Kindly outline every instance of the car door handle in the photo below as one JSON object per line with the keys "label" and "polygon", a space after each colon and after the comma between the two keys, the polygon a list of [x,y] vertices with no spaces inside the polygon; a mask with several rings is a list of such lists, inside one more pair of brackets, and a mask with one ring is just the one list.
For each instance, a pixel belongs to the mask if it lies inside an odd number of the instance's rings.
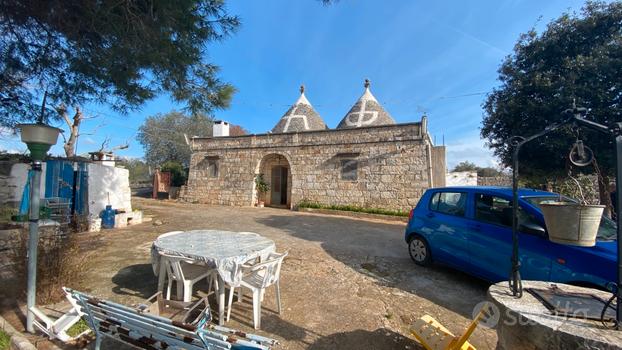
{"label": "car door handle", "polygon": [[430,213],[432,212],[428,213],[425,215],[429,218],[433,218],[435,216],[434,213]]}

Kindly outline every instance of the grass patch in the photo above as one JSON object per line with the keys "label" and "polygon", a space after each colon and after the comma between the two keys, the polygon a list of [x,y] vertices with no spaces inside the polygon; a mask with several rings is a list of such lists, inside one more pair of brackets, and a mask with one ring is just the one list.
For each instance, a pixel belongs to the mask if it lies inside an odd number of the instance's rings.
{"label": "grass patch", "polygon": [[89,327],[86,321],[82,318],[80,320],[68,329],[66,333],[71,337],[75,337],[81,334],[87,330],[89,330]]}
{"label": "grass patch", "polygon": [[0,223],[7,223],[11,221],[11,217],[14,215],[18,214],[18,210],[19,209],[6,205],[0,207]]}
{"label": "grass patch", "polygon": [[0,350],[6,350],[10,349],[10,337],[7,333],[0,329]]}
{"label": "grass patch", "polygon": [[397,210],[393,210],[378,208],[361,207],[352,205],[326,205],[314,202],[303,200],[298,205],[299,209],[300,208],[323,209],[356,212],[372,214],[388,215],[391,216],[408,217],[409,213],[405,211]]}

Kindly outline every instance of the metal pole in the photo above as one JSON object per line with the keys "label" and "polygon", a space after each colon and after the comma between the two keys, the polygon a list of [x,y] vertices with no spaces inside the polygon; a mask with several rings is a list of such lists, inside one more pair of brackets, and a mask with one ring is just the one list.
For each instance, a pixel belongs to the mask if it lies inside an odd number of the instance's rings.
{"label": "metal pole", "polygon": [[31,186],[29,221],[29,232],[28,251],[27,255],[28,259],[27,266],[28,273],[27,280],[27,319],[26,328],[29,333],[34,333],[34,315],[30,309],[36,305],[36,284],[37,262],[37,254],[39,237],[38,228],[40,204],[41,161],[33,160],[32,169],[34,171]]}
{"label": "metal pole", "polygon": [[516,142],[514,146],[513,155],[512,188],[513,197],[512,208],[512,242],[513,246],[512,253],[512,269],[509,284],[513,295],[519,298],[522,298],[522,283],[520,275],[520,262],[519,258],[518,235],[518,171],[519,162],[518,159],[519,151],[522,144],[521,142]]}
{"label": "metal pole", "polygon": [[617,131],[615,131],[616,159],[616,211],[617,233],[617,258],[618,262],[617,271],[617,312],[616,317],[618,330],[622,329],[622,262],[622,186],[622,123],[617,123]]}

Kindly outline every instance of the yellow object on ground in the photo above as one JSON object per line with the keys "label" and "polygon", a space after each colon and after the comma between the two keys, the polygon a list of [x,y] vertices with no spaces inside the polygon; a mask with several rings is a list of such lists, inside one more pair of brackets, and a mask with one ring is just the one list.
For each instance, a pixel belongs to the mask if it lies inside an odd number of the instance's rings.
{"label": "yellow object on ground", "polygon": [[429,315],[425,315],[415,322],[414,326],[411,332],[420,343],[428,350],[477,350],[467,340],[472,334],[480,321],[486,313],[486,308],[483,308],[460,337],[454,335],[441,324]]}

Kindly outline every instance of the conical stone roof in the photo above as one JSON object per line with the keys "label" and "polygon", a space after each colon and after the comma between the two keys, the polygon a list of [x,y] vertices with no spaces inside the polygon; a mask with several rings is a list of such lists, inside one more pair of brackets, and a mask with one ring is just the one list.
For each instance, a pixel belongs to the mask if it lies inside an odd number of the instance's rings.
{"label": "conical stone roof", "polygon": [[272,133],[280,133],[297,132],[317,130],[325,130],[327,127],[323,120],[307,99],[304,93],[304,86],[301,86],[300,91],[300,96],[297,100],[282,117],[272,130]]}
{"label": "conical stone roof", "polygon": [[388,125],[395,124],[395,120],[389,115],[372,94],[370,90],[370,83],[368,79],[365,80],[365,89],[364,93],[349,111],[341,121],[336,129],[352,128],[372,126],[383,125]]}

